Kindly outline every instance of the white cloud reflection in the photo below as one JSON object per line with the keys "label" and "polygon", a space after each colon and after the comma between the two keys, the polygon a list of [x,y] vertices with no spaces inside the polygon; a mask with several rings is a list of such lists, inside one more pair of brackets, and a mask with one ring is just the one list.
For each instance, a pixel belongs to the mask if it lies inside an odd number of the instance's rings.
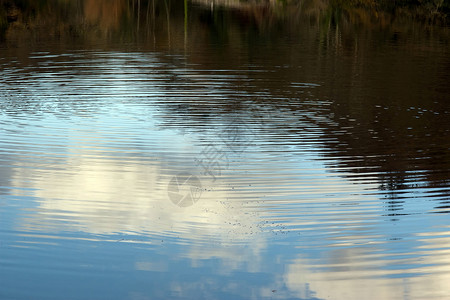
{"label": "white cloud reflection", "polygon": [[[313,260],[299,257],[287,265],[283,280],[290,291],[294,292],[296,297],[307,299],[312,296],[322,299],[446,299],[450,294],[450,288],[448,284],[450,280],[450,232],[439,232],[442,237],[438,240],[428,240],[426,245],[427,251],[417,253],[407,252],[397,254],[401,256],[409,256],[413,258],[394,258],[388,259],[390,255],[375,254],[381,248],[347,248],[338,250],[330,248],[321,260]],[[431,233],[422,234],[426,236]]]}
{"label": "white cloud reflection", "polygon": [[[274,275],[276,292],[266,286],[254,291],[253,299],[265,297],[284,298],[291,297],[329,299],[443,299],[450,294],[447,282],[450,282],[450,232],[425,233],[415,238],[422,241],[423,249],[401,249],[410,252],[411,258],[398,259],[387,253],[383,253],[385,243],[382,232],[376,232],[377,221],[373,220],[379,213],[373,202],[366,214],[353,214],[349,207],[339,206],[344,199],[358,210],[360,198],[351,191],[363,189],[336,177],[331,182],[315,181],[300,181],[293,177],[282,195],[279,190],[272,195],[283,200],[263,201],[259,207],[257,201],[265,198],[275,186],[284,186],[286,177],[279,176],[279,182],[267,179],[266,186],[248,187],[247,182],[258,182],[260,175],[235,178],[231,172],[213,183],[206,177],[201,179],[207,189],[195,205],[185,208],[176,207],[168,198],[167,186],[172,176],[181,168],[191,165],[189,156],[164,162],[159,159],[149,157],[125,160],[84,151],[68,154],[63,168],[46,169],[28,162],[17,162],[11,185],[30,189],[38,204],[23,217],[19,228],[28,231],[79,231],[102,235],[125,235],[174,240],[186,249],[180,256],[189,259],[192,267],[201,267],[207,260],[219,258],[221,266],[217,274],[230,275],[237,270],[248,272],[264,272],[270,264],[285,264],[284,271]],[[325,241],[319,247],[320,257],[308,256],[302,253],[302,249],[312,250],[315,245],[304,245],[300,248],[287,244],[287,252],[279,251],[276,258],[269,255],[270,243],[277,243],[264,221],[269,219],[284,223],[293,230],[298,229],[303,243],[308,241],[308,232],[312,231]],[[135,263],[135,270],[164,272],[168,270],[167,264],[140,260]],[[326,206],[317,197],[343,190],[347,191],[346,196],[326,199]],[[273,179],[283,172],[284,167],[272,162]],[[359,229],[345,233],[339,224],[351,224]],[[291,209],[283,208],[283,204],[296,203],[295,197],[304,199]],[[183,289],[183,283],[173,282],[173,289]],[[300,162],[296,169],[312,167]],[[315,166],[316,176],[325,170]],[[403,269],[391,268],[405,265]]]}

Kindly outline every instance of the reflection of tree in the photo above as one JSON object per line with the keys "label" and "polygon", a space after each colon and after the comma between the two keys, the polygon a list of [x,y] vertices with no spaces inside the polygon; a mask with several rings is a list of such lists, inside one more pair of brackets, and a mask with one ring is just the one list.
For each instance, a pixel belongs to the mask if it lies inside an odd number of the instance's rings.
{"label": "reflection of tree", "polygon": [[83,4],[84,8],[84,15],[88,23],[94,24],[98,24],[100,28],[107,29],[105,30],[113,29],[117,30],[118,29],[123,15],[126,10],[126,6],[127,2],[120,0],[85,0]]}
{"label": "reflection of tree", "polygon": [[[390,51],[388,47],[382,50],[387,52],[381,55],[363,43],[359,44],[360,49],[356,51],[352,63],[336,63],[336,67],[345,75],[335,79],[332,89],[337,105],[331,106],[330,115],[335,126],[327,128],[324,137],[327,157],[349,157],[339,162],[340,166],[352,171],[356,174],[361,173],[360,179],[366,174],[373,172],[379,173],[378,181],[381,189],[401,191],[414,188],[416,183],[426,179],[429,183],[428,189],[440,189],[443,197],[448,196],[448,170],[450,170],[450,155],[449,151],[450,129],[447,120],[449,111],[446,98],[449,91],[443,88],[445,77],[438,76],[445,73],[446,64],[442,63],[443,56],[437,55],[428,59],[426,64],[422,63],[410,64],[416,54],[406,51],[397,51],[404,47],[400,44]],[[429,50],[419,49],[419,45],[409,45],[408,47],[416,48],[416,53],[428,53]],[[369,61],[365,56],[371,57]]]}

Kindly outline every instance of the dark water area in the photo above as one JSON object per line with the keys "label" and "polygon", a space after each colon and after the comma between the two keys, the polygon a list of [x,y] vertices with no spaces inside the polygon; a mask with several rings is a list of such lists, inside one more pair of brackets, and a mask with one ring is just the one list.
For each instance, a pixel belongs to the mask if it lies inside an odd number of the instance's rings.
{"label": "dark water area", "polygon": [[127,0],[25,1],[0,1],[0,299],[450,299],[450,52],[449,27],[398,14],[331,5],[322,1],[307,1],[296,4],[237,5],[232,1],[137,1]]}

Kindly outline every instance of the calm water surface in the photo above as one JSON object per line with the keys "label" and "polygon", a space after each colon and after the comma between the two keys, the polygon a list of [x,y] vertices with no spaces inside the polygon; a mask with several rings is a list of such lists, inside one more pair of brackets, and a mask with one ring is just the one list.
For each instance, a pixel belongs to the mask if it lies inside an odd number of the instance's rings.
{"label": "calm water surface", "polygon": [[[112,6],[85,0],[55,8],[47,3],[37,8],[23,3],[11,14],[0,45],[0,299],[450,299],[450,87],[450,51],[448,29],[413,25],[363,28],[350,24],[326,24],[307,15],[293,24],[288,17],[268,25],[244,10],[213,9],[189,2],[186,20],[182,3],[172,1],[170,9],[157,1],[155,10],[144,1],[139,11],[127,1],[113,1]],[[76,16],[64,22],[67,11]],[[77,23],[77,15],[86,23]]]}

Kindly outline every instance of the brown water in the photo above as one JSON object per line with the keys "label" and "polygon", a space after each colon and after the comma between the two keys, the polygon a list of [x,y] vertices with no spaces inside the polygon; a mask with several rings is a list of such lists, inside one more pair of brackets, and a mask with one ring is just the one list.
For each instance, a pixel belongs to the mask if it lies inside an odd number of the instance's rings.
{"label": "brown water", "polygon": [[353,10],[341,11],[315,4],[309,7],[230,8],[172,1],[84,1],[11,1],[0,4],[3,18],[0,47],[0,299],[450,299],[450,86],[450,49],[448,28],[385,17],[367,21]]}

